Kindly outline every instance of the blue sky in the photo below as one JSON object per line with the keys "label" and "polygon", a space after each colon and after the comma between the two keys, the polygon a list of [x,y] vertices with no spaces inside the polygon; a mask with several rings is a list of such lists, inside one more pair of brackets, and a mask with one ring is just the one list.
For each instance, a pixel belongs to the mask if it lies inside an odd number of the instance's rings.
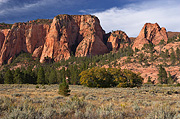
{"label": "blue sky", "polygon": [[137,36],[143,26],[147,22],[155,23],[157,22],[160,26],[164,27],[169,31],[180,31],[180,0],[0,0],[0,22],[10,23],[21,22],[25,22],[30,20],[34,20],[39,18],[44,19],[51,19],[55,16],[59,14],[89,14],[96,15],[100,20],[102,26],[105,31],[109,32],[113,30],[122,30],[126,32],[130,36]]}

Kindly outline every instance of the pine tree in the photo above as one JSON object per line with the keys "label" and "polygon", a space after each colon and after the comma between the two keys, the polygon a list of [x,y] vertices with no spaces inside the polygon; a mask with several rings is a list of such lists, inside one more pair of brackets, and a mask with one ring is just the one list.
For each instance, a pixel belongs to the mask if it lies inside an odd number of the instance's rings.
{"label": "pine tree", "polygon": [[57,75],[55,69],[51,69],[51,71],[49,75],[49,79],[48,77],[49,81],[49,84],[53,84],[57,83]]}
{"label": "pine tree", "polygon": [[33,67],[29,66],[28,68],[27,66],[27,69],[24,73],[24,77],[26,77],[25,80],[26,78],[26,83],[33,84],[35,84],[37,81],[37,77],[35,71],[32,70]]}
{"label": "pine tree", "polygon": [[4,79],[2,73],[0,73],[0,84],[4,84]]}
{"label": "pine tree", "polygon": [[64,66],[61,71],[62,71],[62,79],[63,77],[62,82],[64,78],[65,80],[66,76],[66,71]]}
{"label": "pine tree", "polygon": [[22,72],[21,73],[20,68],[18,68],[15,70],[14,77],[14,83],[19,84],[23,84],[24,82],[24,76]]}
{"label": "pine tree", "polygon": [[40,67],[38,71],[37,78],[37,83],[40,84],[45,84],[45,75],[43,67]]}
{"label": "pine tree", "polygon": [[148,76],[148,80],[147,83],[152,83],[151,78],[153,77]]}
{"label": "pine tree", "polygon": [[161,55],[161,51],[162,47],[166,44],[165,43],[164,39],[160,41],[158,45],[160,46],[160,50],[159,52],[160,54],[158,55]]}
{"label": "pine tree", "polygon": [[159,72],[158,77],[159,83],[163,84],[163,83],[167,84],[167,73],[165,69],[165,68],[162,67],[162,65],[159,65]]}
{"label": "pine tree", "polygon": [[71,90],[69,90],[69,85],[64,78],[63,81],[60,85],[59,83],[59,94],[65,96],[69,96],[71,94],[69,94]]}
{"label": "pine tree", "polygon": [[11,70],[9,69],[8,69],[5,74],[4,77],[4,83],[7,84],[13,84],[13,75]]}
{"label": "pine tree", "polygon": [[174,65],[176,61],[175,53],[173,48],[171,48],[170,61],[171,59],[171,65]]}
{"label": "pine tree", "polygon": [[168,58],[169,56],[169,52],[166,48],[165,55],[165,57]]}
{"label": "pine tree", "polygon": [[139,55],[139,62],[142,66],[142,63],[144,59],[144,55],[145,54],[141,53]]}
{"label": "pine tree", "polygon": [[50,84],[49,81],[51,70],[46,70],[45,75],[45,82],[48,84]]}
{"label": "pine tree", "polygon": [[169,84],[173,84],[174,82],[170,73],[169,71],[168,73],[168,79],[167,83]]}
{"label": "pine tree", "polygon": [[180,49],[178,47],[176,50],[176,57],[177,61],[179,61],[178,63],[180,64]]}

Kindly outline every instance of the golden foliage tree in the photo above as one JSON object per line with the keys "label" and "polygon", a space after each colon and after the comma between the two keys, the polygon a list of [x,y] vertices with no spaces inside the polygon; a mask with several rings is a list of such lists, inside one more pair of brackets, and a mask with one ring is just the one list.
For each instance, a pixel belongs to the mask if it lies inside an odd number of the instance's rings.
{"label": "golden foliage tree", "polygon": [[88,87],[99,87],[103,88],[108,87],[115,87],[113,86],[122,87],[130,87],[141,86],[143,81],[143,78],[138,74],[136,74],[129,70],[123,70],[115,68],[109,68],[107,69],[103,68],[95,67],[81,72],[80,75],[80,83]]}

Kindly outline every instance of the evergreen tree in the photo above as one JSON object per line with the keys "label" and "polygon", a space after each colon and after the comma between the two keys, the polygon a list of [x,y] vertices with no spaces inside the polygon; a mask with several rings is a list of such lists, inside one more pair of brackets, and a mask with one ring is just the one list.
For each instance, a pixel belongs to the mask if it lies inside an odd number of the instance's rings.
{"label": "evergreen tree", "polygon": [[[62,71],[62,78],[65,79],[66,79],[66,71],[64,66],[61,71]],[[63,81],[63,80],[62,79],[62,81]]]}
{"label": "evergreen tree", "polygon": [[168,79],[167,83],[169,84],[173,84],[174,82],[170,73],[169,71],[168,73]]}
{"label": "evergreen tree", "polygon": [[13,75],[11,70],[9,69],[8,69],[5,74],[4,77],[4,83],[7,84],[13,84]]}
{"label": "evergreen tree", "polygon": [[0,84],[4,84],[4,79],[2,73],[0,73]]}
{"label": "evergreen tree", "polygon": [[45,83],[50,84],[49,81],[51,70],[46,70],[45,75]]}
{"label": "evergreen tree", "polygon": [[69,68],[67,68],[66,73],[66,77],[70,78],[70,72]]}
{"label": "evergreen tree", "polygon": [[31,69],[34,68],[30,66],[28,67],[27,68],[27,75],[28,75],[27,79],[29,84],[36,84],[37,82],[37,76],[34,70]]}
{"label": "evergreen tree", "polygon": [[152,83],[151,78],[153,77],[148,76],[148,80],[147,83]]}
{"label": "evergreen tree", "polygon": [[174,65],[176,61],[175,53],[173,48],[171,48],[170,61],[171,59],[171,65]]}
{"label": "evergreen tree", "polygon": [[70,82],[71,84],[76,85],[74,84],[79,84],[79,74],[80,70],[79,72],[78,67],[79,66],[76,65],[72,66],[69,68],[70,72],[70,78],[69,76]]}
{"label": "evergreen tree", "polygon": [[139,52],[140,50],[139,49],[135,47],[135,53]]}
{"label": "evergreen tree", "polygon": [[14,83],[19,84],[23,84],[24,82],[24,76],[22,72],[21,73],[20,68],[17,68],[15,71],[13,78],[14,76]]}
{"label": "evergreen tree", "polygon": [[59,84],[59,94],[65,96],[71,95],[69,94],[71,90],[69,90],[69,84],[65,81],[67,80],[63,79],[63,82]]}
{"label": "evergreen tree", "polygon": [[165,58],[168,58],[169,56],[169,52],[166,48],[165,54]]}
{"label": "evergreen tree", "polygon": [[164,69],[162,65],[159,65],[159,72],[158,77],[159,83],[163,84],[163,83],[167,84],[167,73],[165,69],[165,67]]}
{"label": "evergreen tree", "polygon": [[163,59],[163,61],[166,61],[168,57],[169,59],[169,52],[166,48],[165,52],[163,51],[161,51],[161,55],[160,55]]}
{"label": "evergreen tree", "polygon": [[43,67],[40,67],[38,71],[37,78],[37,83],[40,84],[45,84],[45,75]]}
{"label": "evergreen tree", "polygon": [[161,51],[162,47],[166,44],[165,43],[164,39],[160,41],[158,45],[160,46],[160,51],[159,52],[161,56]]}
{"label": "evergreen tree", "polygon": [[49,75],[49,79],[48,77],[49,81],[49,84],[53,84],[57,83],[57,74],[55,69],[51,69],[51,71]]}
{"label": "evergreen tree", "polygon": [[126,49],[126,56],[133,56],[134,51],[133,50],[129,45]]}
{"label": "evergreen tree", "polygon": [[144,54],[142,53],[140,53],[138,57],[139,57],[139,62],[142,66],[142,63],[144,59]]}

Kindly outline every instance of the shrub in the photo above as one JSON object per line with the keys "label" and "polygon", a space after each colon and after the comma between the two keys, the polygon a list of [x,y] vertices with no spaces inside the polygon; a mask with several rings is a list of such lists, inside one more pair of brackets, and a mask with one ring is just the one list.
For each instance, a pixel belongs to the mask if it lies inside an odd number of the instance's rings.
{"label": "shrub", "polygon": [[59,94],[65,96],[71,95],[68,93],[72,90],[69,90],[69,85],[64,78],[63,81],[60,85],[59,83]]}
{"label": "shrub", "polygon": [[175,113],[175,109],[174,111],[169,105],[159,105],[157,109],[153,110],[148,116],[147,119],[156,119],[154,118],[159,119],[175,119],[176,111]]}
{"label": "shrub", "polygon": [[179,88],[180,84],[180,83],[178,83],[177,85]]}

